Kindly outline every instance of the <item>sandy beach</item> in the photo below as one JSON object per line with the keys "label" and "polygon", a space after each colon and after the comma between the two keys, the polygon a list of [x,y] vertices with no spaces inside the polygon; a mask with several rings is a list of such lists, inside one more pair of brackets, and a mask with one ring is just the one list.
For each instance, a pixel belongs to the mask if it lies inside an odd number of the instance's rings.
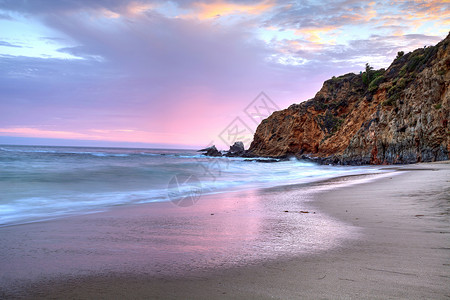
{"label": "sandy beach", "polygon": [[0,228],[0,298],[147,299],[211,299],[215,298],[250,299],[388,299],[446,299],[450,297],[450,163],[432,163],[392,167],[391,172],[380,175],[351,176],[309,185],[288,186],[258,190],[205,196],[193,207],[180,208],[170,203],[155,203],[114,208],[110,211]]}

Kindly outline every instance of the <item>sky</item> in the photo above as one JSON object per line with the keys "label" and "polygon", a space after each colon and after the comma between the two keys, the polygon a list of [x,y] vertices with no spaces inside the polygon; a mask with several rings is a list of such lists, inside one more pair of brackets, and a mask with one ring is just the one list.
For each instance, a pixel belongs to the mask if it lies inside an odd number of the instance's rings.
{"label": "sky", "polygon": [[408,52],[423,46],[436,44],[448,34],[450,27],[450,1],[279,1],[275,0],[253,1],[202,1],[180,0],[176,1],[94,0],[0,0],[0,144],[30,144],[196,148],[214,144],[224,149],[237,140],[243,140],[248,147],[257,124],[273,111],[312,98],[326,79],[351,72],[360,73],[367,62],[376,68],[387,67],[399,51]]}

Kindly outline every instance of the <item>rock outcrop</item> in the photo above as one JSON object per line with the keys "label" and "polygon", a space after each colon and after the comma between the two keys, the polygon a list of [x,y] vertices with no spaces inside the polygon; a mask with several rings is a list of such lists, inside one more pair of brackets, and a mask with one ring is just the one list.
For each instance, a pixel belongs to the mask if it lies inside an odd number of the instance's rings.
{"label": "rock outcrop", "polygon": [[222,156],[222,153],[214,146],[216,145],[212,145],[212,146],[196,151],[199,152],[204,152],[203,154],[207,156],[218,157]]}
{"label": "rock outcrop", "polygon": [[247,154],[245,150],[243,142],[239,141],[237,141],[232,145],[228,151],[224,151],[222,152],[217,149],[215,145],[196,151],[199,152],[203,152],[202,154],[207,156],[218,157],[224,156],[231,157],[251,157],[253,156]]}
{"label": "rock outcrop", "polygon": [[239,141],[237,141],[232,145],[226,155],[227,156],[231,157],[242,156],[245,152],[245,150],[243,142]]}
{"label": "rock outcrop", "polygon": [[249,150],[252,155],[271,157],[293,156],[308,157],[329,163],[352,164],[384,164],[409,163],[448,160],[450,152],[450,89],[450,35],[435,46],[421,48],[407,54],[400,53],[388,69],[372,70],[367,64],[366,71],[359,74],[348,74],[325,81],[322,88],[314,98],[280,111],[275,112],[258,126]]}

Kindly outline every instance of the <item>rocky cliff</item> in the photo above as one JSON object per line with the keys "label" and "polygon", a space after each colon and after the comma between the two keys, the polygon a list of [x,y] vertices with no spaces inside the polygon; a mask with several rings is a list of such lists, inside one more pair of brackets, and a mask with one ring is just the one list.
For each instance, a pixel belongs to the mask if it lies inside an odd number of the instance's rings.
{"label": "rocky cliff", "polygon": [[367,64],[365,72],[357,75],[352,73],[326,80],[321,89],[314,98],[280,111],[275,112],[258,126],[248,153],[259,156],[279,157],[292,155],[315,158],[327,162],[347,164],[379,164],[412,163],[426,161],[448,160],[450,153],[450,92],[449,88],[450,76],[450,35],[435,46],[424,47],[406,54],[400,52],[388,69],[374,70]]}

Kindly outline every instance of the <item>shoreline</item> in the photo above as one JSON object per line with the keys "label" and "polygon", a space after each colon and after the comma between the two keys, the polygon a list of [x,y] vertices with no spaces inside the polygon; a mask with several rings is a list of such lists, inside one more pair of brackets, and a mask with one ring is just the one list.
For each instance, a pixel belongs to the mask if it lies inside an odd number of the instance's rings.
{"label": "shoreline", "polygon": [[[276,188],[285,188],[296,187],[300,188],[325,184],[331,182],[335,182],[347,178],[370,176],[376,176],[385,173],[383,170],[396,171],[399,169],[395,168],[389,169],[382,166],[361,166],[364,167],[378,167],[377,171],[369,171],[364,173],[346,174],[342,174],[335,177],[332,177],[316,178],[314,180],[300,183],[282,183],[270,182],[268,187],[249,186],[244,185],[240,186],[233,186],[226,190],[222,190],[202,192],[200,198],[200,202],[203,197],[207,198],[214,195],[224,194],[223,195],[256,190],[264,190]],[[164,200],[160,200],[148,202],[126,202],[118,204],[104,206],[82,210],[77,210],[70,212],[65,212],[60,214],[56,214],[52,216],[42,216],[35,219],[25,220],[9,223],[0,223],[0,228],[40,223],[41,222],[56,221],[61,219],[82,216],[91,214],[104,213],[125,207],[132,207],[138,205],[158,205],[158,203],[166,204],[173,202],[177,202],[177,199],[166,199]],[[340,166],[343,167],[356,167],[354,166]]]}
{"label": "shoreline", "polygon": [[[385,298],[389,297],[404,298],[441,298],[450,295],[450,269],[448,265],[450,242],[449,238],[448,195],[438,191],[448,192],[449,164],[438,163],[402,166],[400,171],[407,171],[397,175],[342,187],[330,185],[336,189],[315,190],[313,199],[303,200],[300,205],[310,210],[310,214],[299,214],[294,216],[316,218],[327,214],[339,221],[328,224],[328,231],[334,231],[342,235],[341,229],[357,229],[354,237],[338,236],[338,245],[328,248],[302,252],[292,256],[284,254],[276,258],[266,258],[234,267],[200,268],[193,272],[181,273],[177,276],[146,274],[138,272],[112,272],[106,268],[97,272],[67,276],[61,280],[43,278],[37,282],[30,281],[30,286],[15,291],[12,295],[37,298],[54,297],[75,297],[79,298],[117,296],[142,298],[146,297],[165,298],[191,297],[202,299],[213,297],[254,299],[259,298],[339,298]],[[301,189],[286,191],[286,187],[269,188],[268,198],[280,195],[281,190],[293,197],[301,197]],[[136,209],[120,207],[122,214]],[[207,218],[221,215],[219,208]],[[240,222],[238,227],[249,226],[247,222]],[[9,229],[15,234],[21,226]],[[238,217],[249,217],[246,213],[238,213]],[[277,216],[285,207],[278,206]],[[54,220],[42,224],[54,224],[59,222]],[[40,227],[29,223],[23,227]],[[117,223],[125,221],[116,215]],[[231,207],[221,207],[222,211],[228,211]],[[311,223],[309,229],[319,225]],[[288,240],[282,238],[280,245]],[[317,210],[317,214],[312,214],[311,210]],[[355,178],[351,178],[346,180],[353,182]],[[85,219],[93,219],[89,214]]]}

